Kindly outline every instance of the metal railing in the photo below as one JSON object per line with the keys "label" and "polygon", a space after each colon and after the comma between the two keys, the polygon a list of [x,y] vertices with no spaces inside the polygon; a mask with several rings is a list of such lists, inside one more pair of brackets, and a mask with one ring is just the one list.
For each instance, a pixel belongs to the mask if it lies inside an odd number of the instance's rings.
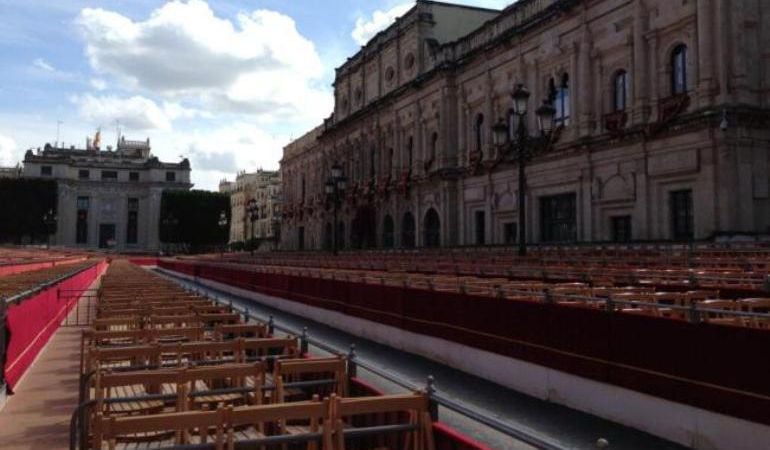
{"label": "metal railing", "polygon": [[[276,329],[283,331],[296,336],[300,336],[300,345],[304,354],[310,345],[331,354],[340,355],[346,354],[349,364],[348,369],[349,377],[355,377],[359,367],[374,375],[409,391],[422,390],[428,394],[431,404],[431,415],[434,421],[439,420],[438,405],[446,408],[499,432],[540,449],[547,450],[567,450],[563,446],[529,431],[518,428],[495,417],[476,410],[439,393],[436,388],[436,380],[431,374],[427,377],[425,386],[418,386],[407,381],[401,376],[369,362],[360,359],[357,355],[355,349],[355,344],[351,344],[349,349],[341,349],[317,339],[310,337],[307,326],[300,330],[276,323],[274,318],[271,314],[266,321],[271,332]],[[230,302],[225,302],[216,296],[209,296],[206,291],[227,295],[231,294],[206,285],[204,289],[192,289],[196,294],[209,298],[220,303],[229,305],[233,310],[242,313],[246,321],[253,320],[265,322],[265,318],[261,318],[251,313],[248,308],[239,309]],[[180,277],[164,272],[168,276],[179,279]]]}

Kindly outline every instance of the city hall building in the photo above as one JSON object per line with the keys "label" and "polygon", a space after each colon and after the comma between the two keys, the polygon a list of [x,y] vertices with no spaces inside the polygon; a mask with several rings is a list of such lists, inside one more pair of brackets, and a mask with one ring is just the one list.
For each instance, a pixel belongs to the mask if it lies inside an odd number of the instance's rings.
{"label": "city hall building", "polygon": [[[282,166],[285,203],[283,245],[285,249],[328,249],[335,226],[341,248],[515,244],[517,237],[519,208],[525,208],[527,242],[549,242],[706,239],[722,233],[770,233],[770,109],[770,11],[761,0],[688,0],[521,0],[501,11],[419,0],[415,6],[336,70],[334,112],[324,123],[285,148]],[[519,205],[517,160],[508,147],[493,145],[493,124],[509,124],[518,120],[512,112],[511,91],[520,83],[531,93],[525,121],[530,134],[537,135],[536,109],[545,101],[555,108],[555,130],[534,149],[526,170],[525,202]],[[341,167],[348,184],[336,213],[323,194],[325,184],[334,165]]]}
{"label": "city hall building", "polygon": [[190,182],[190,165],[187,159],[177,163],[162,162],[151,154],[150,141],[131,141],[121,138],[118,142],[116,149],[101,150],[89,141],[85,149],[59,148],[46,144],[41,152],[26,151],[24,160],[23,177],[56,179],[58,187],[57,212],[58,220],[54,244],[70,247],[113,249],[124,251],[156,251],[160,249],[159,231],[161,196],[165,189],[188,190],[193,186]]}

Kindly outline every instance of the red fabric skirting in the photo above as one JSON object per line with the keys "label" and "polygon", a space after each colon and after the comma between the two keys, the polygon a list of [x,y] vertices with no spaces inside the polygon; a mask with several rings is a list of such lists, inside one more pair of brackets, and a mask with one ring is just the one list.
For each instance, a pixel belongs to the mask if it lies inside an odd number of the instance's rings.
{"label": "red fabric skirting", "polygon": [[770,425],[770,358],[765,357],[770,344],[770,330],[714,325],[619,313],[610,314],[602,310],[526,301],[492,298],[454,293],[275,274],[260,274],[246,269],[226,268],[175,261],[161,261],[160,266],[179,272],[365,319],[421,334],[439,338],[548,367],[568,373],[716,412]]}
{"label": "red fabric skirting", "polygon": [[74,298],[59,299],[58,290],[77,290],[86,289],[104,269],[106,263],[102,262],[85,270],[70,278],[50,287],[27,299],[18,304],[10,305],[7,311],[6,325],[10,334],[4,370],[5,378],[11,391],[16,385],[55,331],[59,328],[61,321],[77,302]]}

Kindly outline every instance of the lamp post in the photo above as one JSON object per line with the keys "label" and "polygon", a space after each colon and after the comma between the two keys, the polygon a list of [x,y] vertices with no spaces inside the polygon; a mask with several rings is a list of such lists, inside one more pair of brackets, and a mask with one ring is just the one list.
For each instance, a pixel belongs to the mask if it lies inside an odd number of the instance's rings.
{"label": "lamp post", "polygon": [[250,242],[249,249],[250,247],[250,252],[253,256],[254,250],[254,238],[255,240],[254,231],[254,223],[258,217],[259,210],[256,199],[252,198],[247,203],[246,209],[250,223],[251,227],[250,238]]}
{"label": "lamp post", "polygon": [[51,208],[43,215],[43,221],[46,227],[47,235],[47,244],[46,249],[50,249],[51,234],[54,232],[56,224],[57,224],[58,218],[55,212]]}
{"label": "lamp post", "polygon": [[[229,222],[229,221],[226,214],[224,210],[220,212],[220,213],[218,221],[218,225],[223,231],[224,232]],[[224,249],[226,244],[224,244],[222,248],[221,256],[223,259]]]}
{"label": "lamp post", "polygon": [[331,175],[327,180],[325,184],[325,191],[327,203],[331,203],[333,207],[333,228],[332,233],[333,237],[332,250],[334,255],[337,255],[338,229],[337,218],[338,210],[347,187],[347,180],[343,175],[341,165],[335,164],[331,169]]}
{"label": "lamp post", "polygon": [[543,104],[536,112],[540,135],[530,138],[526,122],[527,109],[530,93],[522,84],[518,84],[511,95],[513,102],[513,119],[510,126],[502,119],[492,127],[494,144],[502,151],[505,156],[512,155],[518,167],[518,210],[519,214],[518,233],[518,252],[520,256],[525,256],[527,252],[526,241],[526,211],[525,207],[526,189],[525,167],[533,156],[536,148],[542,148],[542,145],[538,146],[538,141],[547,143],[552,132],[556,110],[548,100],[544,100]]}

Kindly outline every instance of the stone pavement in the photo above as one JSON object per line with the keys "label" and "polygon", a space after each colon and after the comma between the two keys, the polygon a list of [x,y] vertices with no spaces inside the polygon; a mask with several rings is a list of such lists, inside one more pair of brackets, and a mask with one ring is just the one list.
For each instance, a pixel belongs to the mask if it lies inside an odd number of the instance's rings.
{"label": "stone pavement", "polygon": [[[5,450],[51,450],[69,448],[69,426],[71,414],[77,405],[79,376],[81,327],[66,327],[62,326],[54,335],[16,387],[15,394],[9,397],[7,403],[0,412],[0,449]],[[70,321],[78,311],[82,318],[86,308],[80,308],[71,312]]]}

